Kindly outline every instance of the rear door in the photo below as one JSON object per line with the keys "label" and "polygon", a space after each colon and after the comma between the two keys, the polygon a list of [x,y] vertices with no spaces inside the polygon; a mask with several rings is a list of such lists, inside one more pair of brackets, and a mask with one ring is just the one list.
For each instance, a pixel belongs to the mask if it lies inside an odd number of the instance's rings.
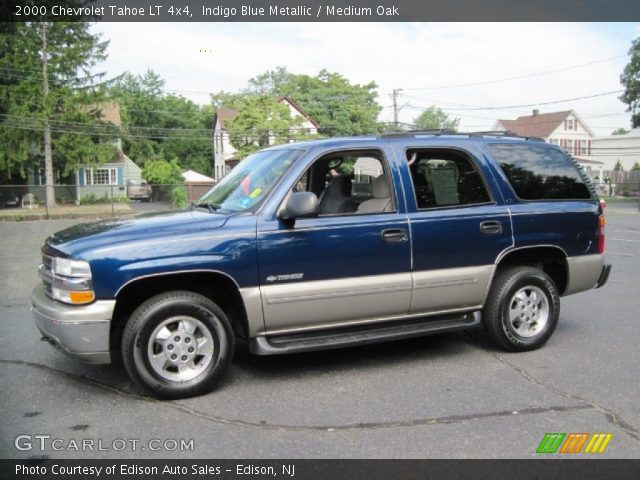
{"label": "rear door", "polygon": [[483,304],[494,270],[494,263],[499,254],[512,245],[511,224],[509,210],[500,197],[496,199],[489,187],[491,179],[484,176],[478,159],[468,151],[456,148],[416,148],[406,149],[403,153],[407,161],[411,178],[407,198],[412,236],[413,271],[412,275],[414,284],[410,313],[432,313],[480,308]]}

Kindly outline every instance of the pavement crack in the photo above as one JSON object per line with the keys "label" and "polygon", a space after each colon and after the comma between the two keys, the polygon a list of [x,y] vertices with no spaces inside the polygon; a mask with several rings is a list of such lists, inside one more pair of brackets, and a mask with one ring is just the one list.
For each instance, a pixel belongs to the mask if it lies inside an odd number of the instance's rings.
{"label": "pavement crack", "polygon": [[542,414],[552,412],[576,411],[595,408],[584,402],[579,405],[538,407],[525,408],[517,411],[507,410],[456,415],[399,421],[379,422],[363,422],[351,424],[333,425],[299,425],[271,424],[263,422],[254,422],[235,419],[229,419],[203,412],[176,401],[161,401],[148,397],[133,394],[104,383],[82,376],[63,371],[40,363],[18,360],[0,359],[0,364],[5,364],[29,367],[38,369],[108,391],[122,397],[169,408],[209,421],[220,424],[265,429],[291,431],[334,431],[367,430],[391,428],[401,428],[421,426],[451,424],[489,418]]}
{"label": "pavement crack", "polygon": [[635,440],[640,441],[640,431],[621,418],[620,415],[610,409],[590,400],[571,393],[562,389],[542,382],[536,378],[525,369],[511,362],[501,355],[484,347],[477,342],[477,340],[467,333],[467,338],[471,339],[476,346],[481,350],[515,371],[522,377],[529,382],[546,390],[568,399],[575,401],[604,415],[609,422],[622,430]]}

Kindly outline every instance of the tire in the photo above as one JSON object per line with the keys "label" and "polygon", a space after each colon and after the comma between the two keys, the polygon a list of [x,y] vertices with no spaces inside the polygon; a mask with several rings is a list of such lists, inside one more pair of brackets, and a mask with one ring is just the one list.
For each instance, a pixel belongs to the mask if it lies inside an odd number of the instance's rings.
{"label": "tire", "polygon": [[234,345],[234,335],[227,316],[213,301],[199,294],[188,291],[173,291],[154,296],[142,303],[132,314],[124,330],[122,342],[122,356],[125,369],[134,382],[157,398],[166,399],[179,399],[205,394],[213,389],[233,355]]}
{"label": "tire", "polygon": [[508,351],[520,352],[533,350],[541,347],[548,341],[556,327],[560,309],[559,295],[555,283],[546,273],[539,269],[521,266],[507,268],[498,272],[491,288],[483,314],[483,325],[487,334],[496,345]]}

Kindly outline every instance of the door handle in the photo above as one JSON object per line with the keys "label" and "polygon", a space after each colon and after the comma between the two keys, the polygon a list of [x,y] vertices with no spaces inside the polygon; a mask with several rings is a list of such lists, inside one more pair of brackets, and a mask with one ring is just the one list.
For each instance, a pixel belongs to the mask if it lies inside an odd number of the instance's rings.
{"label": "door handle", "polygon": [[406,242],[408,239],[408,232],[404,229],[386,229],[381,232],[381,237],[384,242],[391,243],[397,243]]}
{"label": "door handle", "polygon": [[480,228],[481,232],[485,234],[492,235],[501,234],[503,231],[501,222],[497,221],[486,221],[480,223]]}

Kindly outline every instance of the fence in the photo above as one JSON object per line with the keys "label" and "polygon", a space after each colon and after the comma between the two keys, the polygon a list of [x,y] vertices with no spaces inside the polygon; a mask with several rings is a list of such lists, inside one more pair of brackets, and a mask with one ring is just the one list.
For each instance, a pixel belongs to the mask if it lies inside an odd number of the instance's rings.
{"label": "fence", "polygon": [[192,201],[196,201],[212,187],[208,184],[170,184],[145,186],[133,185],[124,186],[114,185],[91,185],[57,184],[52,186],[56,205],[50,208],[46,204],[46,187],[42,185],[0,185],[0,217],[14,216],[18,218],[53,218],[79,216],[114,216],[133,214],[142,211],[158,211],[184,208]]}

